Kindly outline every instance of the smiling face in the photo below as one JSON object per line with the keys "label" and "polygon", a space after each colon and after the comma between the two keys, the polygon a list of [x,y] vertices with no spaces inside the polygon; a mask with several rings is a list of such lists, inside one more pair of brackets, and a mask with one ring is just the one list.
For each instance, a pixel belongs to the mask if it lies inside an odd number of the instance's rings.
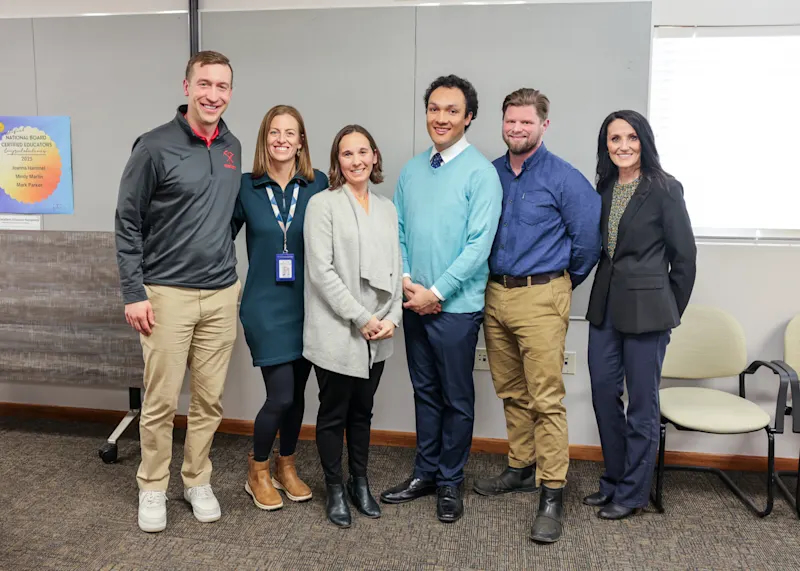
{"label": "smiling face", "polygon": [[344,136],[339,143],[338,161],[340,169],[348,185],[357,189],[363,188],[368,182],[374,166],[378,160],[378,156],[372,148],[367,137],[360,133],[356,132]]}
{"label": "smiling face", "polygon": [[191,123],[204,126],[216,126],[229,103],[232,89],[232,72],[230,66],[219,64],[202,65],[199,63],[195,63],[189,78],[184,80],[184,93],[188,97],[187,120]]}
{"label": "smiling face", "polygon": [[301,130],[298,121],[292,116],[288,114],[282,114],[274,117],[271,122],[267,135],[267,149],[271,163],[274,167],[281,163],[294,162],[302,146],[302,141]]}
{"label": "smiling face", "polygon": [[426,114],[427,130],[437,150],[442,151],[448,148],[461,139],[472,118],[472,113],[466,114],[467,103],[463,92],[459,88],[439,87],[430,94]]}
{"label": "smiling face", "polygon": [[504,113],[502,137],[512,155],[526,155],[537,149],[541,143],[543,136],[549,125],[549,119],[542,121],[533,105],[509,106]]}
{"label": "smiling face", "polygon": [[641,170],[641,144],[638,135],[632,126],[626,121],[622,119],[616,119],[609,124],[607,134],[607,146],[609,155],[613,163],[621,170]]}

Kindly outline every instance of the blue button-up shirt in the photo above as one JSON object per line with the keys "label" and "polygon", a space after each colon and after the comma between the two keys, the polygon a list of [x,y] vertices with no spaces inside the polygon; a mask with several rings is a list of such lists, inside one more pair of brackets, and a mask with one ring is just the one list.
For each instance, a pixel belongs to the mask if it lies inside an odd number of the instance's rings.
{"label": "blue button-up shirt", "polygon": [[499,174],[504,193],[502,213],[489,261],[491,273],[518,277],[567,270],[575,287],[585,279],[599,259],[601,248],[600,220],[601,212],[601,199],[590,183],[578,170],[562,159],[550,153],[543,143],[537,151],[524,162],[519,176],[514,174],[507,153],[492,162]]}

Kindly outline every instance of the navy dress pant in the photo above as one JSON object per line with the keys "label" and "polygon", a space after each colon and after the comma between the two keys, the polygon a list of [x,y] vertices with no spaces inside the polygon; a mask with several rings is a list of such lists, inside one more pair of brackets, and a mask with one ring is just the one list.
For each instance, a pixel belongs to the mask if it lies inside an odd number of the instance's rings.
{"label": "navy dress pant", "polygon": [[[599,491],[612,499],[613,503],[629,508],[642,508],[648,504],[651,485],[658,448],[660,424],[659,391],[662,366],[670,336],[670,330],[639,334],[625,334],[614,329],[607,309],[604,320],[599,327],[590,324],[588,354],[593,404],[601,441],[605,470],[600,480]],[[623,381],[627,387],[628,397],[627,415],[623,405]]]}
{"label": "navy dress pant", "polygon": [[483,320],[483,312],[458,314],[449,313],[421,316],[409,310],[404,310],[403,324],[409,370],[414,391],[417,441],[414,477],[435,481],[438,486],[458,486],[464,479],[463,469],[468,459],[473,433],[475,395],[473,381],[474,360],[479,330]]}

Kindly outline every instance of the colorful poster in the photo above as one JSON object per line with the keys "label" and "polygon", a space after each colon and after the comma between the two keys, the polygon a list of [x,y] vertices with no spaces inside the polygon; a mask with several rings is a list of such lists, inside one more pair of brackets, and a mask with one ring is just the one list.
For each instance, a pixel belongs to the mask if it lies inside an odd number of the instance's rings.
{"label": "colorful poster", "polygon": [[58,116],[40,116],[28,117],[0,116],[0,213],[19,214],[73,214],[73,190],[71,152],[70,118]]}

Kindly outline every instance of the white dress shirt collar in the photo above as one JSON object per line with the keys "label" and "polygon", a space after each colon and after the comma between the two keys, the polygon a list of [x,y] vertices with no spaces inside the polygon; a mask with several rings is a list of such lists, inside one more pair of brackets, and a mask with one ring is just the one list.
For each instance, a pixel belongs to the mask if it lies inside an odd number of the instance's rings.
{"label": "white dress shirt collar", "polygon": [[[467,140],[465,134],[458,141],[440,153],[442,158],[443,163],[449,162],[456,158],[459,154],[465,150],[470,144]],[[433,146],[430,152],[429,161],[438,152],[435,146]]]}

